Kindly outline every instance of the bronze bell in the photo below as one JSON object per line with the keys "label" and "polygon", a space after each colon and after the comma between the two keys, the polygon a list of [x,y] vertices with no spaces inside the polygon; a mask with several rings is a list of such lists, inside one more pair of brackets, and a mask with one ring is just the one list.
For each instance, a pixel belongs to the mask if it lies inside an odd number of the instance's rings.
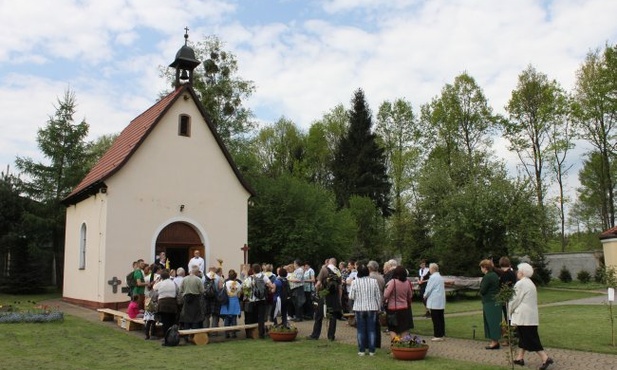
{"label": "bronze bell", "polygon": [[188,75],[187,70],[182,70],[181,76],[178,78],[183,81],[189,80],[189,76]]}

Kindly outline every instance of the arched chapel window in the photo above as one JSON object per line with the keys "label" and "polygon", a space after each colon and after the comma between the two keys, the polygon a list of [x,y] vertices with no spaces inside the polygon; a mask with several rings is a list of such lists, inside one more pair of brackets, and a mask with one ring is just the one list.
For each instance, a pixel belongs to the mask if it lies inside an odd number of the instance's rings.
{"label": "arched chapel window", "polygon": [[85,269],[86,259],[86,252],[87,232],[87,228],[85,223],[82,223],[80,231],[80,238],[79,259],[79,269],[81,270]]}

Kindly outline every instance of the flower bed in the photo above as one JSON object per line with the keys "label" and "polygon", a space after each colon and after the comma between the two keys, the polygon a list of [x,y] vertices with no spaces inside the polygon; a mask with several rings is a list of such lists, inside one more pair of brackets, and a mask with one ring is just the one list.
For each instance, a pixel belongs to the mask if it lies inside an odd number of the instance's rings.
{"label": "flower bed", "polygon": [[47,306],[35,306],[32,310],[22,311],[14,310],[12,306],[0,306],[0,323],[39,323],[59,321],[63,321],[64,317],[64,313],[55,308]]}

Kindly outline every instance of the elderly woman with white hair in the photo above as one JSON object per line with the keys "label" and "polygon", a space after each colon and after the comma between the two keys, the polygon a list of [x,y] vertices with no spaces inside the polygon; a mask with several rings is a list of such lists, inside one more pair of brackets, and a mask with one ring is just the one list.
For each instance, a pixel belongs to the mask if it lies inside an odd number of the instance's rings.
{"label": "elderly woman with white hair", "polygon": [[534,272],[533,267],[527,263],[522,263],[518,265],[517,276],[518,280],[514,286],[514,295],[508,304],[508,308],[512,325],[516,325],[519,342],[519,350],[514,363],[521,366],[525,366],[524,356],[526,351],[537,352],[543,362],[539,369],[545,370],[554,362],[543,349],[538,333],[539,319],[537,297],[537,291],[535,285],[530,279]]}
{"label": "elderly woman with white hair", "polygon": [[391,259],[384,263],[383,272],[384,270],[384,276],[383,274],[385,284],[387,284],[392,278],[393,273],[395,268],[398,266],[398,262],[394,259]]}
{"label": "elderly woman with white hair", "polygon": [[430,263],[429,267],[430,275],[423,297],[430,312],[434,330],[434,337],[430,340],[436,342],[444,340],[445,332],[445,323],[444,314],[446,301],[445,286],[445,282],[439,271],[439,266],[435,263]]}

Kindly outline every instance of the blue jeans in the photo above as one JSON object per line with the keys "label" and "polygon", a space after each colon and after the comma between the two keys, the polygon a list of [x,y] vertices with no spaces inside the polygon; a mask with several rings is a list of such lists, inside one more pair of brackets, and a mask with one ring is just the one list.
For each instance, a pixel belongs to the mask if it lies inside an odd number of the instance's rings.
{"label": "blue jeans", "polygon": [[355,314],[357,329],[357,339],[359,352],[364,353],[367,347],[370,353],[374,353],[376,346],[376,325],[377,311],[356,311]]}

